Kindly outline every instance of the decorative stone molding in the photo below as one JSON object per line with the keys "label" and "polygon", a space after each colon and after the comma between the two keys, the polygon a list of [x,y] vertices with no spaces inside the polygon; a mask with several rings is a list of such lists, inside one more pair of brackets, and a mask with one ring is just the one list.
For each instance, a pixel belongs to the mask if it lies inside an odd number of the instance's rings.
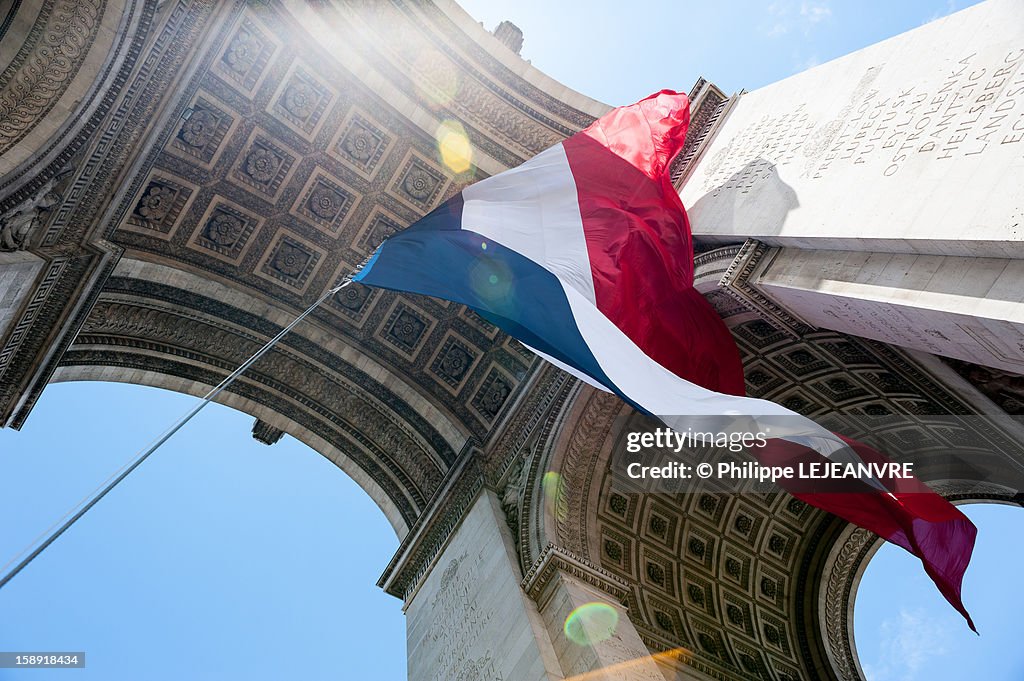
{"label": "decorative stone molding", "polygon": [[523,579],[521,586],[528,596],[537,603],[539,609],[543,610],[551,595],[551,590],[547,588],[552,582],[559,572],[563,572],[592,586],[606,593],[624,606],[628,606],[629,585],[611,573],[562,548],[549,544],[540,555]]}
{"label": "decorative stone molding", "polygon": [[694,274],[695,284],[699,289],[701,282],[713,283],[717,286],[743,248],[743,244],[736,244],[698,252],[694,256]]}
{"label": "decorative stone molding", "polygon": [[575,423],[557,472],[559,476],[554,495],[555,535],[560,546],[584,556],[591,555],[587,540],[587,526],[591,521],[590,495],[593,481],[600,478],[604,471],[600,461],[603,447],[611,432],[615,417],[623,408],[623,402],[613,394],[592,390],[587,398],[586,407],[578,422]]}
{"label": "decorative stone molding", "polygon": [[43,3],[36,20],[25,39],[18,53],[0,76],[0,109],[3,113],[0,123],[0,156],[9,150],[35,127],[58,102],[85,61],[100,25],[100,21],[107,3],[103,0],[49,0]]}
{"label": "decorative stone molding", "polygon": [[497,485],[506,475],[510,467],[521,453],[530,447],[537,428],[548,415],[558,410],[563,402],[565,389],[575,383],[575,378],[545,362],[540,362],[531,381],[525,386],[526,390],[513,415],[501,428],[493,430],[486,446],[488,462],[488,481]]}
{"label": "decorative stone molding", "polygon": [[[416,408],[398,388],[367,377],[372,368],[354,364],[345,347],[307,338],[308,326],[290,335],[236,385],[234,392],[255,391],[254,399],[265,399],[267,407],[322,437],[332,447],[321,450],[329,457],[334,449],[373,479],[395,504],[406,524],[411,525],[438,487],[463,440],[450,441]],[[139,279],[116,277],[111,282],[111,299],[101,298],[71,351],[65,356],[64,365],[108,363],[143,368],[149,361],[175,376],[215,384],[281,328],[267,315],[234,308],[193,291],[189,295]]]}
{"label": "decorative stone molding", "polygon": [[285,435],[284,431],[265,422],[260,419],[256,419],[253,424],[252,429],[252,434],[253,438],[260,442],[269,446],[277,443]]}
{"label": "decorative stone molding", "polygon": [[689,91],[690,107],[690,123],[684,146],[674,161],[670,170],[670,176],[674,186],[678,189],[683,185],[695,168],[700,157],[709,145],[720,125],[724,121],[729,109],[733,106],[738,97],[728,97],[718,87],[701,77]]}
{"label": "decorative stone molding", "polygon": [[769,323],[794,338],[798,338],[813,330],[812,326],[801,320],[758,290],[750,281],[756,271],[768,265],[778,250],[752,239],[748,239],[740,249],[732,263],[721,278],[720,285],[722,290]]}
{"label": "decorative stone molding", "polygon": [[456,528],[484,486],[485,480],[483,470],[479,463],[480,449],[468,442],[459,460],[450,472],[446,484],[437,492],[404,539],[376,584],[387,592],[408,604]]}
{"label": "decorative stone molding", "polygon": [[[201,0],[188,4],[180,0],[168,14],[162,30],[154,40],[150,32],[157,2],[133,2],[125,33],[117,38],[119,58],[106,63],[102,77],[105,86],[95,96],[102,99],[71,141],[57,135],[42,155],[56,154],[47,167],[4,199],[5,204],[23,201],[69,163],[76,169],[62,200],[32,243],[49,254],[59,252],[52,265],[59,261],[63,267],[52,289],[61,295],[51,295],[40,308],[27,307],[17,325],[24,330],[16,339],[8,336],[0,355],[9,355],[0,384],[0,421],[9,427],[20,428],[101,292],[101,285],[111,273],[122,249],[102,239],[89,243],[98,227],[109,224],[99,216],[110,200],[110,191],[137,151],[139,138],[152,121],[153,114],[172,80],[178,75],[181,63],[212,10],[212,3]],[[137,69],[144,46],[150,50],[143,68]]]}
{"label": "decorative stone molding", "polygon": [[[70,165],[76,165],[87,155],[83,152],[89,145],[113,106],[134,67],[152,28],[156,4],[155,0],[127,0],[123,3],[112,0],[104,0],[103,20],[108,12],[121,12],[122,30],[118,31],[108,49],[105,59],[99,59],[99,67],[92,84],[85,96],[75,104],[77,111],[73,120],[64,125],[14,171],[0,178],[0,211],[4,211],[35,193],[51,177]],[[7,19],[12,19],[17,12],[16,3]],[[99,36],[94,34],[90,49],[91,53]],[[9,41],[16,39],[9,33],[5,38]]]}
{"label": "decorative stone molding", "polygon": [[[552,433],[553,420],[564,416],[563,409],[567,396],[580,386],[578,380],[546,363],[538,373],[513,416],[495,436],[484,452],[470,443],[448,475],[446,483],[437,493],[404,540],[378,582],[384,590],[408,603],[476,497],[485,486],[496,488],[520,554],[521,564],[527,553],[530,514],[523,511],[532,507],[542,457],[536,455],[539,447]],[[613,396],[608,396],[614,403],[619,401]]]}

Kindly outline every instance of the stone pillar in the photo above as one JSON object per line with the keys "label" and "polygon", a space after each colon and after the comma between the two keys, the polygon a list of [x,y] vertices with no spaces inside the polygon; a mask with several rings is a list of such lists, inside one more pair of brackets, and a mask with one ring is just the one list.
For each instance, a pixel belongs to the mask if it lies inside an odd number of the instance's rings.
{"label": "stone pillar", "polygon": [[560,549],[549,546],[523,581],[524,589],[536,603],[566,679],[580,681],[665,681],[666,678],[633,625],[623,604],[629,589],[619,578]]}
{"label": "stone pillar", "polygon": [[1020,374],[1024,371],[1024,84],[1024,4],[1016,0],[990,0],[734,99],[705,136],[708,140],[682,177],[681,197],[688,208],[694,234],[705,246],[746,242],[748,259],[733,266],[722,287],[758,314],[797,337],[811,328],[824,328]]}
{"label": "stone pillar", "polygon": [[535,607],[521,589],[518,558],[496,493],[483,485],[483,475],[472,462],[455,474],[408,536],[379,584],[388,592],[404,598],[407,627],[409,681],[554,681],[563,678],[546,632]]}
{"label": "stone pillar", "polygon": [[[483,472],[472,456],[465,457],[405,539],[378,584],[388,592],[403,599],[407,621],[408,681],[663,681],[676,678],[675,663],[666,656],[664,674],[629,618],[624,602],[629,588],[618,577],[552,546],[546,549],[524,580],[513,540],[496,493],[485,484]],[[583,618],[571,637],[566,635],[566,621],[581,605],[600,608],[605,619],[597,621]]]}
{"label": "stone pillar", "polygon": [[749,242],[724,282],[733,292],[759,293],[811,327],[834,330],[1017,373],[1024,373],[1024,260],[852,251],[813,251],[791,248],[773,249]]}

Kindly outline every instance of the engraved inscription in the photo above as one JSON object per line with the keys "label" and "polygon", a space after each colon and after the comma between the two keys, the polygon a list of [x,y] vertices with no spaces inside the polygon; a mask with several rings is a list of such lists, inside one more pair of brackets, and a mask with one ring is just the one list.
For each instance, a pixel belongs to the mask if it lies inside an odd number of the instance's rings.
{"label": "engraved inscription", "polygon": [[479,599],[473,591],[480,583],[477,568],[483,558],[482,554],[471,558],[466,551],[449,562],[441,577],[439,589],[431,603],[432,622],[424,638],[431,642],[437,652],[432,679],[436,681],[446,681],[453,679],[505,681],[502,673],[496,668],[492,653],[488,650],[481,656],[473,656],[470,652],[494,614],[493,608],[485,607],[486,599]]}
{"label": "engraved inscription", "polygon": [[1006,145],[1019,145],[1024,153],[1024,48],[1014,48],[1004,53],[983,55],[976,52],[962,56],[943,73],[924,82],[906,84],[896,88],[875,86],[885,64],[868,68],[842,108],[831,120],[816,120],[804,103],[781,115],[766,115],[737,132],[726,145],[703,163],[702,189],[716,196],[725,190],[747,193],[789,165],[803,178],[817,180],[857,165],[886,178],[896,175],[909,163],[922,162],[944,163],[953,159],[976,157]]}

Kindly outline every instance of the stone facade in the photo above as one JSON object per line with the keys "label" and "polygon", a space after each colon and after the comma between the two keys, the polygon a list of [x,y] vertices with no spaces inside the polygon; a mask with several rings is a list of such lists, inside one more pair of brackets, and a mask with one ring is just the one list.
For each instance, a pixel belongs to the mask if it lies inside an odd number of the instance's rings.
{"label": "stone facade", "polygon": [[[523,32],[507,21],[489,34],[451,1],[359,3],[33,0],[13,3],[0,28],[0,104],[12,113],[0,139],[0,423],[20,428],[49,381],[114,379],[201,395],[366,258],[376,245],[473,181],[516,165],[586,125],[609,107],[568,90],[519,58]],[[461,305],[351,285],[331,298],[221,397],[254,417],[253,437],[271,446],[286,432],[321,452],[360,484],[388,516],[402,544],[378,584],[407,607],[410,679],[860,679],[849,616],[858,579],[878,541],[778,491],[754,486],[739,496],[709,487],[687,495],[653,494],[612,477],[608,460],[635,416],[619,399],[582,386]],[[941,198],[955,182],[962,197],[978,193],[965,146],[939,178],[903,159],[896,176],[874,151],[862,164],[827,158],[863,102],[912,105],[917,93],[1001,78],[989,114],[1012,100],[1020,70],[1009,43],[1020,38],[1019,4],[996,0],[759,92],[729,96],[702,78],[692,89],[692,128],[671,175],[692,209],[697,245],[696,284],[730,326],[744,358],[748,392],[827,422],[837,415],[904,415],[924,429],[941,416],[1019,413],[1022,402],[1019,232],[1021,164],[992,147],[977,184],[999,175],[1004,201],[967,202],[960,212],[983,227],[957,235],[948,220],[858,232],[820,216],[833,213],[834,182],[857,180],[865,215],[877,215],[886,196],[907,194],[906,177]],[[895,49],[922,50],[948,33],[1007,15],[962,66],[894,62]],[[952,432],[935,447],[994,449],[1013,467],[1024,463],[1017,432],[996,427]],[[567,637],[565,619],[586,602],[615,614],[607,637],[584,647]],[[961,473],[928,479],[957,499],[1019,499],[1018,492]],[[455,121],[466,132],[474,152],[470,170],[446,166],[435,137]],[[69,58],[57,64],[46,58],[46,41],[67,45]],[[821,80],[839,93],[803,103]],[[995,134],[1014,136],[1013,119],[999,120]]]}

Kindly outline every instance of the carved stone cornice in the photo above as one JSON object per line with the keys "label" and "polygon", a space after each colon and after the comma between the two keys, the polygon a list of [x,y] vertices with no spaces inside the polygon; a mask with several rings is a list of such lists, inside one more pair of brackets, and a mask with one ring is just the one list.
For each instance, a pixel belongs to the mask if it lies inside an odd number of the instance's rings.
{"label": "carved stone cornice", "polygon": [[633,621],[633,625],[643,642],[662,665],[672,664],[676,667],[681,678],[691,677],[694,671],[698,672],[710,678],[720,681],[736,681],[740,679],[754,681],[761,681],[762,677],[758,677],[733,670],[724,669],[702,658],[688,648],[676,647],[674,643],[657,634],[653,629],[641,623]]}
{"label": "carved stone cornice", "polygon": [[694,285],[698,290],[705,291],[707,287],[713,286],[717,289],[721,284],[721,280],[735,261],[743,246],[742,244],[734,244],[696,253],[694,259]]}
{"label": "carved stone cornice", "polygon": [[401,543],[394,556],[378,580],[377,585],[389,594],[401,599],[408,605],[451,536],[485,485],[485,476],[480,461],[480,449],[470,440],[450,473],[446,483],[439,489]]}
{"label": "carved stone cornice", "polygon": [[516,536],[521,568],[525,572],[535,559],[537,549],[544,544],[543,519],[543,509],[544,497],[543,480],[550,458],[545,456],[569,414],[567,407],[584,386],[582,382],[559,371],[565,378],[559,388],[556,399],[552,401],[542,425],[532,439],[533,452],[529,460],[517,515],[517,523],[512,529]]}
{"label": "carved stone cornice", "polygon": [[758,270],[769,265],[778,251],[754,239],[748,239],[741,247],[734,260],[721,278],[720,287],[726,293],[773,326],[794,338],[799,338],[815,328],[805,322],[764,294],[751,283],[751,279]]}
{"label": "carved stone cornice", "polygon": [[[119,31],[109,49],[109,53],[96,76],[92,87],[84,99],[77,103],[78,113],[70,125],[64,125],[14,171],[0,179],[0,210],[6,210],[37,192],[47,181],[77,163],[116,100],[136,64],[153,24],[156,0],[131,0],[125,4],[122,21],[125,29]],[[94,33],[90,38],[91,43],[97,37]],[[11,10],[12,15],[18,11],[16,7]],[[112,11],[107,6],[103,11]]]}
{"label": "carved stone cornice", "polygon": [[730,97],[712,83],[701,76],[689,92],[690,106],[690,123],[684,146],[674,161],[670,170],[670,176],[674,186],[679,189],[692,173],[700,157],[710,144],[721,124],[738,97]]}
{"label": "carved stone cornice", "polygon": [[587,539],[587,526],[591,522],[590,493],[594,479],[599,479],[603,473],[602,448],[608,439],[613,426],[615,417],[623,407],[623,402],[613,394],[592,390],[587,398],[586,406],[578,421],[570,426],[573,428],[559,467],[556,471],[559,475],[554,497],[556,536],[559,545],[585,556],[590,554]]}
{"label": "carved stone cornice", "polygon": [[566,416],[564,407],[570,396],[574,394],[582,384],[574,377],[546,362],[538,362],[534,369],[534,374],[524,388],[523,395],[513,407],[510,417],[494,431],[485,447],[488,485],[499,491],[500,500],[519,555],[520,567],[524,570],[533,562],[532,545],[530,540],[532,508],[539,487],[538,478],[543,475],[546,457],[537,455],[546,451],[553,430]]}
{"label": "carved stone cornice", "polygon": [[[366,471],[393,499],[410,526],[442,482],[445,470],[456,460],[456,453],[444,435],[400,393],[371,378],[372,367],[361,367],[346,356],[344,344],[329,345],[308,336],[314,330],[304,326],[281,341],[270,354],[246,375],[246,380],[263,383],[275,398],[267,406],[321,435],[360,466],[370,466]],[[68,367],[87,360],[77,349],[88,349],[89,363],[105,358],[114,367],[131,353],[133,366],[159,355],[187,360],[194,369],[175,368],[171,375],[202,381],[210,369],[229,373],[278,331],[281,326],[262,315],[210,298],[197,291],[188,293],[150,281],[115,275],[108,283],[108,290],[100,300],[63,364]]]}
{"label": "carved stone cornice", "polygon": [[0,109],[3,113],[0,123],[0,156],[9,150],[29,133],[47,115],[67,89],[85,61],[100,25],[100,21],[107,4],[104,0],[47,0],[41,7],[34,24],[25,38],[18,53],[0,76]]}
{"label": "carved stone cornice", "polygon": [[[211,2],[177,3],[168,14],[159,35],[147,43],[157,3],[153,0],[139,3],[137,11],[120,43],[129,45],[121,61],[107,63],[103,78],[110,78],[99,105],[73,141],[39,175],[5,200],[24,201],[26,193],[36,191],[58,172],[67,170],[67,154],[79,154],[82,158],[74,163],[74,174],[52,214],[33,237],[34,250],[47,260],[68,262],[50,290],[61,295],[50,294],[38,306],[26,305],[16,326],[17,337],[9,336],[0,352],[9,356],[0,384],[0,421],[9,427],[20,428],[99,295],[102,286],[123,250],[100,237],[90,241],[98,226],[105,224],[101,216],[119,175],[130,165],[142,136],[214,8]],[[148,58],[141,60],[143,47],[148,45]],[[36,291],[33,302],[41,295]]]}
{"label": "carved stone cornice", "polygon": [[509,468],[517,457],[528,447],[536,427],[551,410],[554,403],[561,395],[565,386],[576,379],[546,362],[539,362],[534,370],[534,374],[526,385],[521,398],[514,406],[514,412],[500,427],[493,430],[486,444],[488,480],[491,484],[496,484],[507,475]]}
{"label": "carved stone cornice", "polygon": [[868,558],[880,544],[879,538],[870,531],[850,525],[847,529],[841,541],[834,552],[829,572],[823,582],[822,599],[825,615],[822,622],[833,672],[842,681],[862,681],[862,673],[854,651],[852,621],[853,589],[859,580]]}
{"label": "carved stone cornice", "polygon": [[521,583],[521,587],[531,599],[537,603],[539,609],[543,610],[552,595],[552,590],[548,588],[559,574],[563,573],[597,588],[625,607],[628,606],[629,585],[619,577],[562,548],[549,544],[528,571]]}

